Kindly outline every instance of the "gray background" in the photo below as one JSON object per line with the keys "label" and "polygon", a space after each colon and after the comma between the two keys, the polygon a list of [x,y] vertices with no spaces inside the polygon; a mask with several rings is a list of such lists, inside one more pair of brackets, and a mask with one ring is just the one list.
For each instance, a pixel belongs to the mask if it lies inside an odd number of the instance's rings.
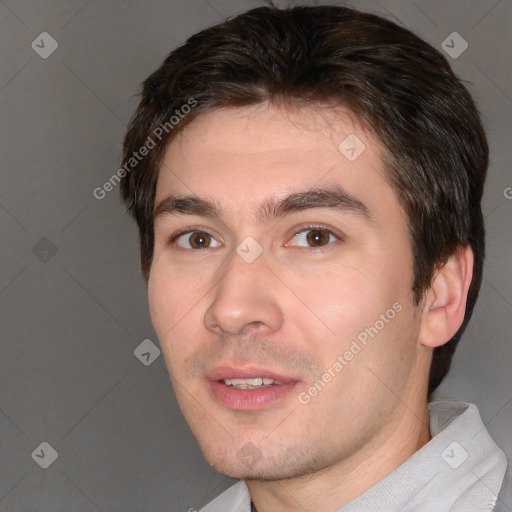
{"label": "gray background", "polygon": [[[224,18],[263,3],[255,0],[184,0],[122,1],[6,0],[0,3],[1,70],[0,303],[1,340],[0,377],[0,509],[8,512],[57,511],[186,511],[199,508],[233,482],[208,468],[176,405],[162,355],[145,367],[133,352],[147,338],[158,344],[148,316],[145,286],[140,276],[136,230],[120,203],[117,187],[102,200],[95,199],[91,191],[100,186],[118,169],[125,126],[137,103],[139,84],[160,64],[169,51],[193,33]],[[511,160],[511,0],[354,1],[349,5],[389,16],[438,47],[455,30],[470,44],[458,59],[448,58],[478,100],[489,134],[492,158],[484,201],[488,238],[488,256],[480,298],[472,321],[455,358],[453,370],[436,396],[455,397],[476,403],[491,435],[510,457],[512,453],[512,344],[511,199],[512,191]],[[58,49],[45,60],[30,45],[45,30],[58,42]],[[58,452],[58,459],[47,469],[42,469],[31,455],[45,441]]]}

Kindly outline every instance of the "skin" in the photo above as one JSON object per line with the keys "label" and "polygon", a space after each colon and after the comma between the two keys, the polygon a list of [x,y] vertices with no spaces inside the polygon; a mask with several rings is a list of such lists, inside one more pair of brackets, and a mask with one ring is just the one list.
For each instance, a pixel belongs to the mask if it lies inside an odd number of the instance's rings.
{"label": "skin", "polygon": [[[171,194],[195,195],[216,200],[222,209],[222,219],[183,214],[158,216],[155,221],[155,249],[148,287],[150,313],[181,408],[208,462],[221,473],[246,481],[257,511],[334,511],[356,497],[396,468],[430,440],[427,394],[428,374],[433,348],[447,342],[462,323],[473,262],[470,248],[461,248],[439,271],[420,305],[414,307],[411,289],[413,279],[412,254],[406,220],[393,190],[384,178],[381,143],[373,133],[362,128],[345,109],[329,107],[284,107],[266,103],[248,108],[227,108],[201,114],[170,143],[157,182],[156,205]],[[220,404],[213,398],[205,373],[214,366],[234,361],[255,362],[299,381],[290,395],[260,411],[239,411]],[[314,207],[265,222],[254,213],[262,201],[321,186],[338,185],[366,205],[374,221],[369,223],[357,213]],[[298,401],[298,393],[305,393],[350,347],[353,340],[397,303],[401,309],[306,406]],[[202,249],[192,248],[190,233],[169,244],[172,233],[187,227],[199,227],[211,235]],[[349,161],[337,147],[351,133],[364,142],[366,149],[355,161]],[[249,265],[235,250],[250,235],[262,246],[263,253]],[[310,223],[330,229],[335,236],[307,238]],[[255,462],[245,465],[238,454],[251,443]]]}

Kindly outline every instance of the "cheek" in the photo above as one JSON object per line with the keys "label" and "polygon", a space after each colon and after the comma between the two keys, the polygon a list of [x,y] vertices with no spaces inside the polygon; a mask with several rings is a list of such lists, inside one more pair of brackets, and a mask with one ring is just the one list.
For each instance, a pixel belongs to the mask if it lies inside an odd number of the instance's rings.
{"label": "cheek", "polygon": [[319,348],[332,346],[336,349],[340,349],[372,319],[380,308],[379,293],[376,289],[370,276],[355,267],[345,266],[339,266],[322,272],[306,273],[299,275],[290,275],[284,279],[295,294],[289,295],[284,307],[292,316],[291,320],[302,326],[302,331],[308,333],[308,338],[322,342]]}
{"label": "cheek", "polygon": [[169,289],[169,285],[164,275],[153,265],[148,283],[148,301],[151,320],[154,328],[161,342],[163,341],[161,336],[165,331],[167,324],[167,329],[171,328],[173,319],[171,318],[172,312],[173,294],[172,289]]}
{"label": "cheek", "polygon": [[330,268],[328,272],[306,272],[299,275],[290,274],[286,280],[290,286],[309,308],[310,312],[294,297],[290,297],[283,307],[288,310],[291,322],[298,324],[300,332],[306,333],[305,341],[308,345],[308,350],[314,350],[322,366],[328,367],[334,363],[338,355],[342,355],[348,350],[359,351],[355,342],[361,347],[360,352],[364,357],[357,355],[358,364],[350,364],[353,368],[371,361],[384,364],[387,357],[397,357],[405,330],[404,320],[410,316],[405,307],[409,302],[409,289],[408,280],[395,280],[388,269],[376,265],[367,267],[352,265],[339,266]]}
{"label": "cheek", "polygon": [[198,289],[198,283],[194,283],[189,279],[167,269],[163,265],[157,264],[152,266],[148,287],[148,301],[151,320],[156,333],[163,348],[168,351],[175,350],[175,345],[184,346],[185,344],[174,344],[173,340],[183,339],[184,334],[193,335],[194,318],[198,313],[200,305],[197,301],[200,297],[193,291]]}

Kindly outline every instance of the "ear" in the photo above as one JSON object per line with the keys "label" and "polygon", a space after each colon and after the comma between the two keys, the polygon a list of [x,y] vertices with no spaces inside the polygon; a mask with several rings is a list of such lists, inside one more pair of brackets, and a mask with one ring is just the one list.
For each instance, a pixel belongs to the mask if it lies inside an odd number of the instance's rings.
{"label": "ear", "polygon": [[459,248],[437,272],[430,287],[425,294],[419,338],[420,343],[424,346],[434,348],[442,345],[449,341],[457,331],[463,322],[466,308],[467,296],[473,273],[474,256],[471,247],[467,245]]}

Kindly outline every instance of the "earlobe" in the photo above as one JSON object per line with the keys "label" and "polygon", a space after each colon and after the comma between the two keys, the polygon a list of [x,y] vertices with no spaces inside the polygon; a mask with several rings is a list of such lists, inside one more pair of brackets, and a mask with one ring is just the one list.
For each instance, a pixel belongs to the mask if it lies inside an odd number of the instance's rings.
{"label": "earlobe", "polygon": [[450,340],[462,324],[465,314],[468,291],[472,280],[474,256],[471,247],[467,245],[458,249],[438,270],[430,287],[425,294],[419,340],[422,345],[433,348],[443,345]]}

